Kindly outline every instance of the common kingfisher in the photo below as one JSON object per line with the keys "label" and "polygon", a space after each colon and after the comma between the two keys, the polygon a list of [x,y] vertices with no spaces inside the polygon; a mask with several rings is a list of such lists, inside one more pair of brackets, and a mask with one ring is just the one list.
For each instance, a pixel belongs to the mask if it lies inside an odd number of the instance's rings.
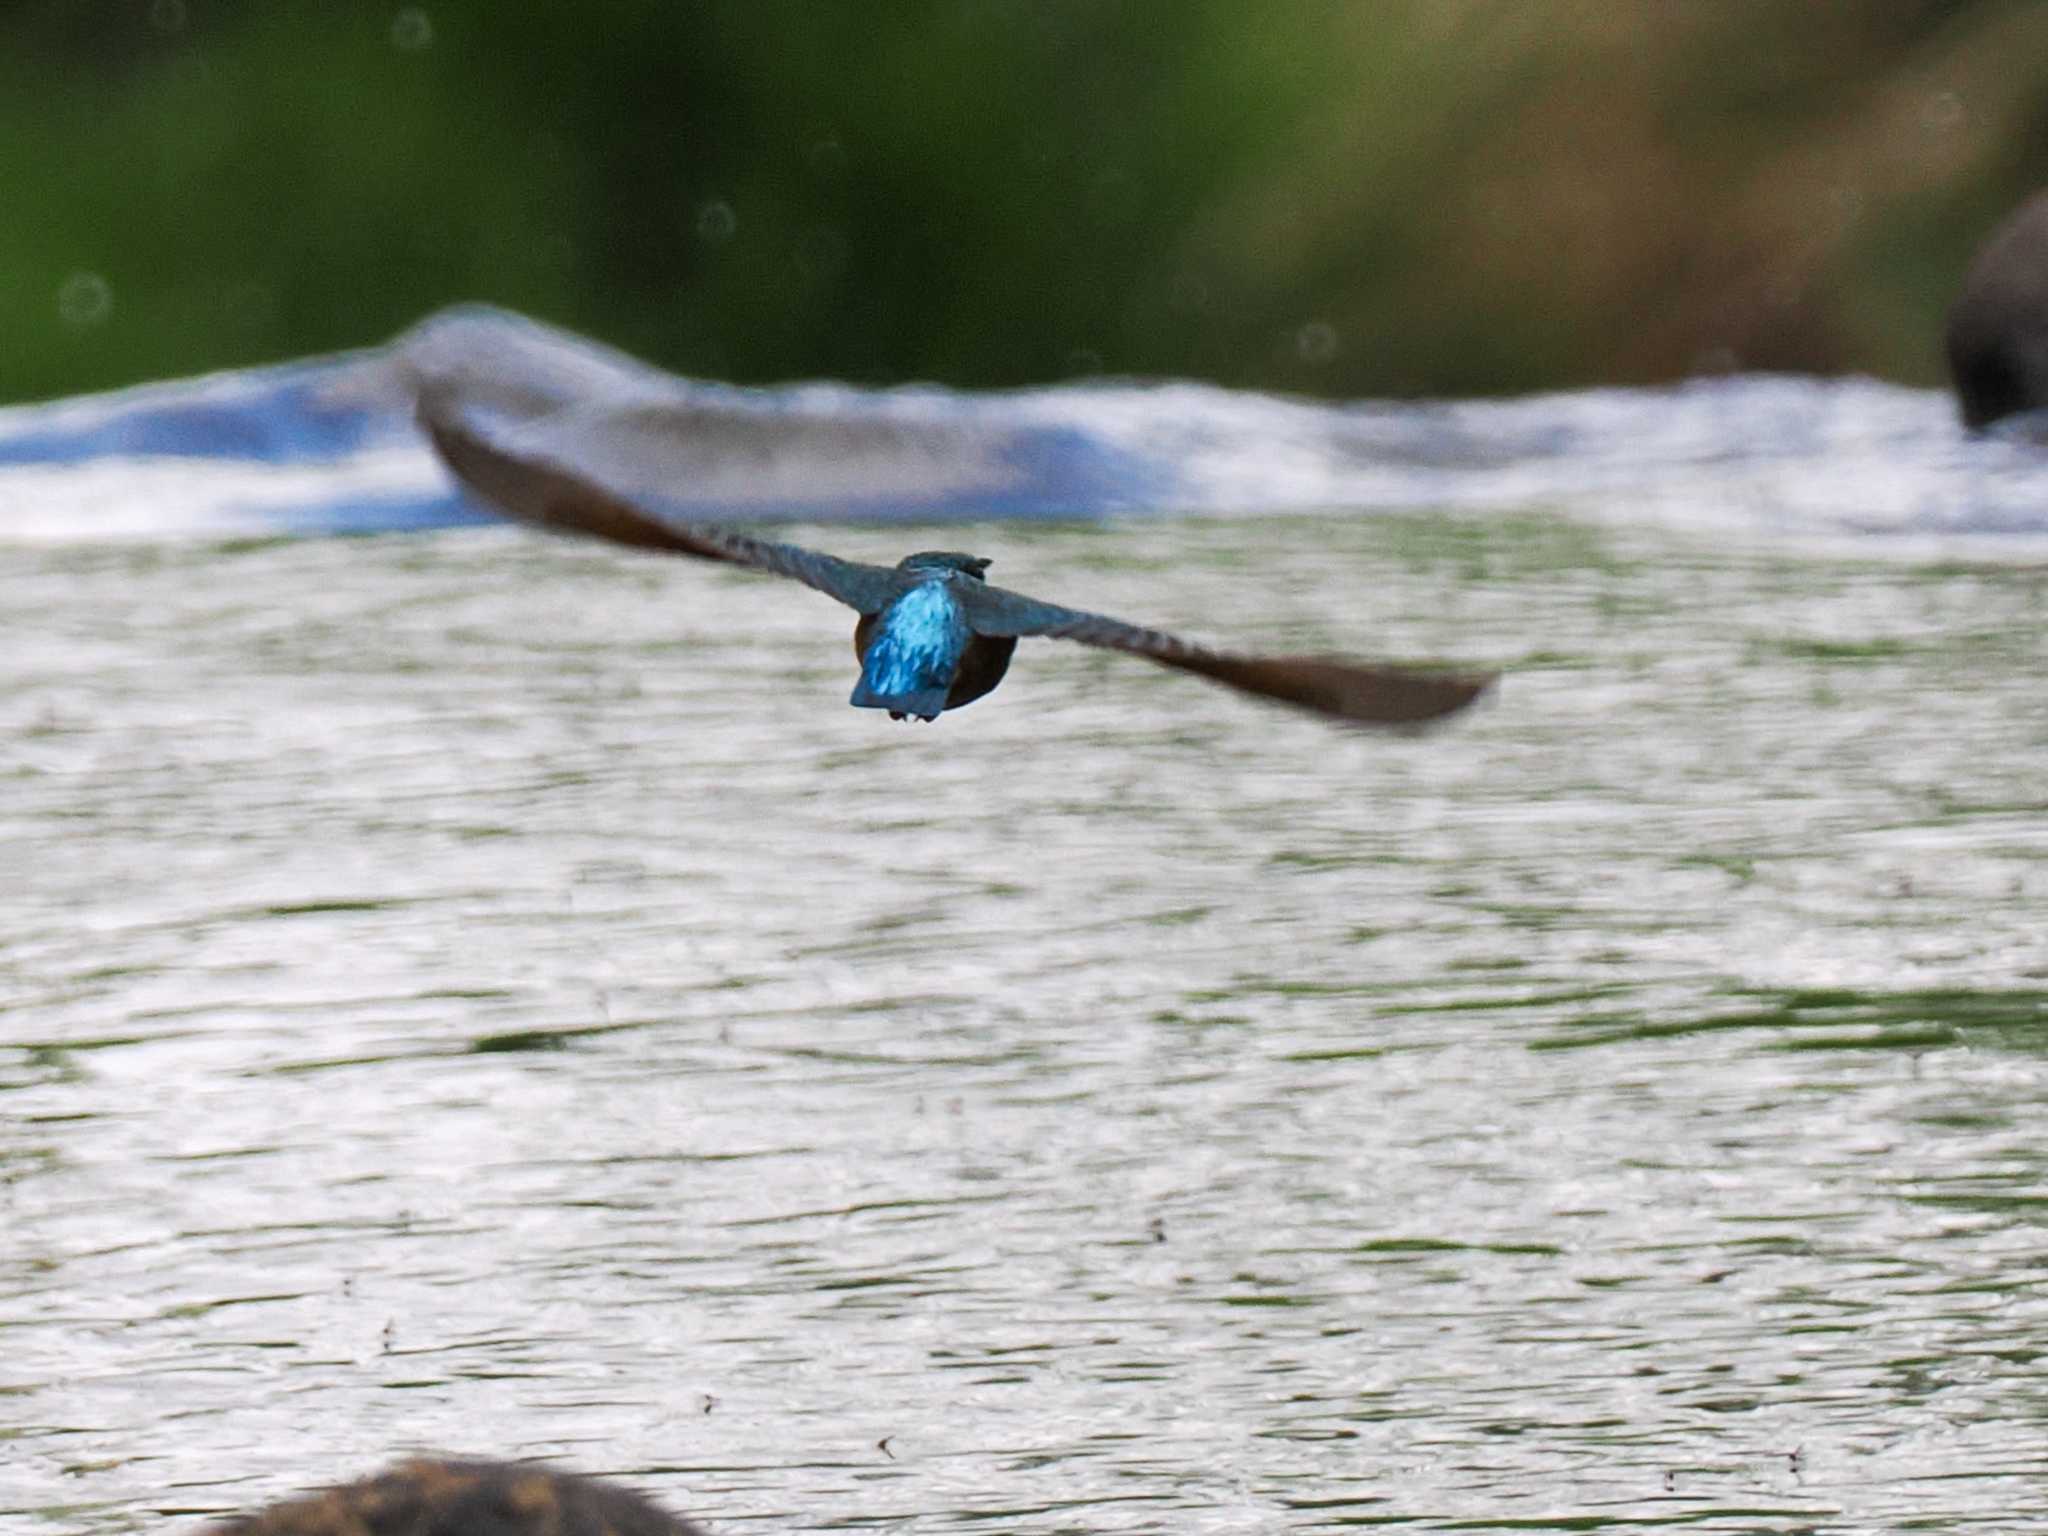
{"label": "common kingfisher", "polygon": [[862,670],[849,700],[854,707],[886,709],[893,719],[933,720],[988,693],[1002,680],[1019,637],[1048,636],[1133,654],[1252,694],[1352,723],[1413,726],[1470,706],[1498,675],[1367,665],[1340,658],[1235,654],[1211,650],[1164,632],[1048,603],[986,583],[986,558],[941,550],[911,554],[892,568],[849,561],[791,544],[757,539],[722,526],[662,519],[551,462],[516,455],[455,420],[456,412],[428,394],[419,402],[420,421],[446,464],[462,482],[513,518],[553,530],[599,537],[629,546],[725,562],[794,579],[851,607],[860,615],[853,639]]}

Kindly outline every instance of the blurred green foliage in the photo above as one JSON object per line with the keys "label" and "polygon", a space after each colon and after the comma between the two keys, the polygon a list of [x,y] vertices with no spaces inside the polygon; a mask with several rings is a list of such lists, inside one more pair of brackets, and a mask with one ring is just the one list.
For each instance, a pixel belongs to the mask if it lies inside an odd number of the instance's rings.
{"label": "blurred green foliage", "polygon": [[367,344],[454,300],[485,299],[585,331],[684,372],[752,381],[816,376],[1007,385],[1097,373],[1182,375],[1331,395],[1493,392],[1744,366],[1936,376],[1938,320],[1972,245],[2048,172],[2048,7],[2035,0],[1737,0],[1689,8],[1654,0],[1372,0],[597,0],[554,6],[439,0],[424,6],[256,0],[20,0],[0,11],[1,397],[16,399]]}

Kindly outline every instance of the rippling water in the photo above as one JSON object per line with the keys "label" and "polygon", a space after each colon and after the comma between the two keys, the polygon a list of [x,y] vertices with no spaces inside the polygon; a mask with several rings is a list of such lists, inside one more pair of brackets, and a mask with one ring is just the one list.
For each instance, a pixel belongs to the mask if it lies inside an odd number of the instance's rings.
{"label": "rippling water", "polygon": [[[1723,542],[1531,511],[949,530],[1010,585],[1219,638],[1507,665],[1495,703],[1424,739],[1350,736],[1115,657],[1029,643],[999,693],[928,728],[851,710],[848,616],[798,589],[495,529],[405,539],[9,550],[0,580],[0,1517],[23,1536],[159,1529],[374,1465],[402,1446],[543,1455],[622,1475],[725,1532],[855,1528],[1055,1532],[1392,1529],[2048,1530],[2040,1507],[2048,996],[2043,579],[2037,568]],[[840,528],[834,548],[889,559],[905,535]]]}

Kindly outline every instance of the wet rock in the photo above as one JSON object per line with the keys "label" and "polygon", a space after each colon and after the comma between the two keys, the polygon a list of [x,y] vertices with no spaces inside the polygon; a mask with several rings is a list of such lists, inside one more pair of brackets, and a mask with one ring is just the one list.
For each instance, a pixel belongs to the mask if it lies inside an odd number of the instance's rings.
{"label": "wet rock", "polygon": [[697,1527],[614,1483],[532,1464],[419,1458],[402,1462],[374,1476],[294,1498],[215,1524],[201,1536],[704,1536]]}
{"label": "wet rock", "polygon": [[1951,375],[1965,425],[1976,430],[2011,415],[2048,407],[2048,191],[2031,197],[1983,243],[1973,261],[1947,319],[1946,344]]}

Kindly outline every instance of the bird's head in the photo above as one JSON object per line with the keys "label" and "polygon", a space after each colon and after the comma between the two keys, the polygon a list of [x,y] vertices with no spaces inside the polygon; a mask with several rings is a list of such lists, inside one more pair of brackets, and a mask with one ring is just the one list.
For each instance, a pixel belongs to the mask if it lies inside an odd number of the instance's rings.
{"label": "bird's head", "polygon": [[979,580],[985,579],[985,572],[991,561],[986,558],[956,552],[938,551],[926,551],[909,555],[899,562],[898,569],[905,572],[932,572],[957,571]]}

